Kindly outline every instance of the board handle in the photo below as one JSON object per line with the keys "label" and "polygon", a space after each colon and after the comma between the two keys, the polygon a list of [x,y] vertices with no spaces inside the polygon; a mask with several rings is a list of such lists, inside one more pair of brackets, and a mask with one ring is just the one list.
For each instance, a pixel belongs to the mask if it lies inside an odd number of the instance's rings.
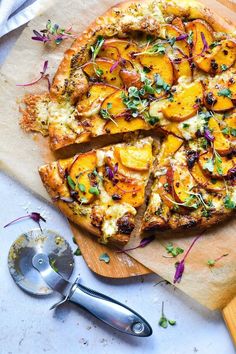
{"label": "board handle", "polygon": [[222,310],[223,317],[231,335],[235,345],[236,345],[236,297],[232,299],[232,301]]}

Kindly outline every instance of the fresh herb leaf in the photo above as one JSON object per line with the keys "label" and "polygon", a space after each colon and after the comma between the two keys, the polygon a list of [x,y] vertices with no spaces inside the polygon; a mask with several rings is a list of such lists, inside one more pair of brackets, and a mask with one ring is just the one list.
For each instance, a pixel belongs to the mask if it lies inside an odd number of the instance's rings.
{"label": "fresh herb leaf", "polygon": [[153,126],[160,121],[159,117],[153,116],[150,115],[149,112],[144,112],[144,115],[143,113],[146,122],[152,126]]}
{"label": "fresh herb leaf", "polygon": [[209,46],[210,49],[216,48],[215,47],[220,45],[220,42],[219,41],[216,41],[212,42]]}
{"label": "fresh herb leaf", "polygon": [[230,98],[232,97],[232,93],[230,89],[226,88],[224,88],[218,91],[218,96],[221,96]]}
{"label": "fresh herb leaf", "polygon": [[78,246],[74,253],[75,256],[81,256],[82,255],[81,251],[79,247]]}
{"label": "fresh herb leaf", "polygon": [[209,158],[211,159],[208,159],[206,163],[204,164],[203,168],[204,170],[208,170],[209,172],[213,172],[214,168],[214,164],[213,159]]}
{"label": "fresh herb leaf", "polygon": [[176,37],[170,37],[172,38],[168,38],[167,41],[170,45],[171,46],[173,46],[174,45],[176,41]]}
{"label": "fresh herb leaf", "polygon": [[75,190],[76,186],[76,184],[72,178],[71,178],[68,174],[67,179],[68,184],[72,190]]}
{"label": "fresh herb leaf", "polygon": [[226,128],[222,129],[222,133],[225,135],[229,135],[230,134],[230,130],[229,127],[224,127]]}
{"label": "fresh herb leaf", "polygon": [[226,71],[228,68],[228,66],[224,64],[223,63],[220,67],[222,71]]}
{"label": "fresh herb leaf", "polygon": [[107,105],[106,109],[101,109],[100,111],[100,115],[101,115],[103,119],[107,120],[111,120],[117,127],[118,125],[116,121],[115,121],[109,111],[109,109],[113,108],[112,107],[112,103],[107,103]]}
{"label": "fresh herb leaf", "polygon": [[221,175],[223,174],[222,163],[222,159],[220,155],[215,151],[217,150],[214,150],[214,156],[215,154],[214,162],[216,166],[217,172]]}
{"label": "fresh herb leaf", "polygon": [[190,46],[191,45],[193,44],[193,31],[190,31],[188,35],[187,42]]}
{"label": "fresh herb leaf", "polygon": [[86,188],[84,184],[80,183],[77,184],[80,191],[84,193],[85,191],[86,193]]}
{"label": "fresh herb leaf", "polygon": [[106,253],[104,253],[100,255],[99,258],[100,261],[103,261],[108,264],[110,261],[110,256]]}
{"label": "fresh herb leaf", "polygon": [[90,193],[97,196],[101,193],[100,192],[97,186],[93,186],[95,187],[90,187],[89,192]]}
{"label": "fresh herb leaf", "polygon": [[96,75],[100,77],[101,76],[102,76],[104,72],[102,71],[104,70],[98,68],[96,69],[95,70]]}
{"label": "fresh herb leaf", "polygon": [[235,137],[236,137],[236,129],[235,128],[231,128],[230,130],[230,134]]}
{"label": "fresh herb leaf", "polygon": [[219,257],[215,259],[210,259],[207,261],[207,265],[210,267],[216,266],[214,265],[223,258],[227,256],[228,256],[228,254],[224,254]]}
{"label": "fresh herb leaf", "polygon": [[162,302],[162,309],[161,316],[159,322],[159,326],[160,326],[165,329],[169,326],[167,325],[170,324],[172,326],[176,324],[176,321],[175,320],[171,320],[166,317],[164,313],[164,302]]}
{"label": "fresh herb leaf", "polygon": [[185,250],[179,247],[174,247],[172,243],[169,243],[165,248],[168,254],[170,254],[174,257],[177,257],[178,255],[183,253],[184,251]]}
{"label": "fresh herb leaf", "polygon": [[96,58],[105,40],[104,39],[102,36],[98,36],[97,41],[94,46],[91,46],[92,58],[92,59],[94,62]]}
{"label": "fresh herb leaf", "polygon": [[185,129],[190,127],[190,124],[186,123],[183,123],[183,128]]}
{"label": "fresh herb leaf", "polygon": [[161,43],[155,43],[157,44],[153,44],[150,48],[148,48],[146,52],[149,54],[165,54],[166,50],[165,46]]}
{"label": "fresh herb leaf", "polygon": [[166,91],[164,92],[169,92],[171,88],[171,86],[165,82],[159,74],[155,74],[154,78],[157,90],[157,93],[161,93],[162,90]]}
{"label": "fresh herb leaf", "polygon": [[236,203],[231,199],[229,195],[226,195],[226,196],[224,200],[224,204],[225,208],[230,209],[235,209],[236,207]]}

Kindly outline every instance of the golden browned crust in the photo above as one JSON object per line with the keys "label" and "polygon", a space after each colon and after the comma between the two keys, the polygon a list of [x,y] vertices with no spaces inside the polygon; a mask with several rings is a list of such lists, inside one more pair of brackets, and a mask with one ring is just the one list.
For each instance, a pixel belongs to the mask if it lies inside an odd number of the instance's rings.
{"label": "golden browned crust", "polygon": [[21,106],[20,105],[19,109],[22,114],[22,116],[20,122],[21,127],[26,131],[34,131],[41,132],[44,136],[48,135],[48,122],[37,121],[36,118],[38,114],[37,109],[37,105],[40,101],[43,105],[44,102],[47,103],[49,99],[49,95],[48,93],[39,95],[35,95],[29,94],[25,95],[22,100],[23,107]]}

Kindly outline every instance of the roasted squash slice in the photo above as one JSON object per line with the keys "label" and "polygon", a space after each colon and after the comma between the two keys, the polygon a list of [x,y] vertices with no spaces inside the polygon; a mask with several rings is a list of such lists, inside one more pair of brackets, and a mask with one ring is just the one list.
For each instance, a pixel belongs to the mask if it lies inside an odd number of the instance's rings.
{"label": "roasted squash slice", "polygon": [[110,85],[101,83],[97,83],[91,86],[89,91],[80,101],[77,107],[78,112],[83,115],[88,116],[93,115],[99,112],[102,103],[105,98],[113,93],[118,89]]}
{"label": "roasted squash slice", "polygon": [[[178,168],[174,168],[173,173],[173,186],[172,184],[173,192],[173,196],[178,203],[186,203],[189,199],[192,187],[194,186],[194,180],[187,167],[185,166],[178,166]],[[186,204],[186,206],[192,206]]]}
{"label": "roasted squash slice", "polygon": [[160,153],[158,157],[159,165],[164,165],[169,163],[168,158],[174,155],[177,150],[182,146],[183,142],[183,140],[171,134],[169,134],[165,140],[163,142],[161,148]]}
{"label": "roasted squash slice", "polygon": [[119,75],[120,69],[122,68],[118,65],[111,73],[111,69],[115,62],[114,60],[103,58],[98,58],[94,61],[91,61],[86,63],[83,67],[83,71],[87,74],[90,79],[94,81],[95,80],[100,81],[100,80],[104,81],[109,84],[115,86],[119,88],[123,88],[123,83]]}
{"label": "roasted squash slice", "polygon": [[224,86],[220,84],[219,84],[215,87],[211,88],[206,91],[204,96],[204,100],[206,107],[216,112],[226,111],[232,109],[234,106],[230,96],[228,97],[221,94],[227,87]]}
{"label": "roasted squash slice", "polygon": [[203,88],[201,82],[196,82],[189,85],[180,92],[177,92],[173,97],[173,101],[168,103],[162,110],[163,113],[168,120],[180,122],[185,120],[191,117],[196,114],[200,103],[203,99]]}
{"label": "roasted squash slice", "polygon": [[201,168],[198,163],[195,163],[191,170],[190,171],[193,177],[198,184],[205,189],[209,191],[215,192],[224,190],[225,186],[223,181],[221,180],[213,179],[209,178],[203,173]]}
{"label": "roasted squash slice", "polygon": [[97,159],[95,151],[91,151],[84,154],[78,155],[78,156],[70,167],[69,174],[70,177],[74,183],[74,189],[77,193],[76,197],[79,201],[83,199],[83,203],[90,203],[95,197],[93,193],[92,195],[89,191],[91,187],[91,179],[90,175],[96,167]]}
{"label": "roasted squash slice", "polygon": [[127,120],[126,117],[119,116],[121,117],[115,117],[115,119],[116,125],[115,123],[111,121],[107,121],[106,125],[104,127],[104,131],[111,134],[130,132],[138,130],[145,130],[149,129],[149,125],[146,123],[144,119],[137,117],[139,118],[132,118],[131,120]]}
{"label": "roasted squash slice", "polygon": [[112,197],[114,194],[119,196],[122,203],[128,203],[132,206],[134,207],[138,207],[142,205],[144,201],[145,191],[145,186],[135,179],[124,177],[124,176],[117,173],[115,176],[116,182],[112,181],[107,178],[104,179],[104,187],[107,193]]}
{"label": "roasted squash slice", "polygon": [[182,133],[179,129],[179,122],[170,122],[170,123],[166,125],[160,126],[160,130],[164,132],[165,134],[169,134],[170,133],[176,136],[181,138],[182,137],[183,137]]}
{"label": "roasted squash slice", "polygon": [[127,109],[122,100],[121,93],[122,95],[122,91],[120,89],[109,96],[104,100],[102,104],[101,109],[108,110],[109,114],[113,116],[116,116],[126,111]]}
{"label": "roasted squash slice", "polygon": [[130,169],[141,171],[148,171],[150,168],[152,164],[152,148],[150,144],[143,144],[145,145],[139,147],[135,146],[128,146],[130,145],[115,148],[115,150],[122,164],[126,167]]}
{"label": "roasted squash slice", "polygon": [[182,32],[185,32],[185,27],[183,22],[181,18],[179,17],[175,17],[172,22],[173,27],[174,26]]}
{"label": "roasted squash slice", "polygon": [[138,52],[138,48],[136,44],[132,42],[127,40],[117,39],[106,39],[101,49],[98,54],[98,57],[104,57],[112,59],[116,61],[120,59],[132,60],[133,62],[132,53]]}
{"label": "roasted squash slice", "polygon": [[195,59],[195,61],[198,67],[202,70],[208,73],[212,73],[215,74],[223,72],[225,67],[230,68],[234,63],[236,59],[236,43],[231,40],[224,40],[219,44],[221,45],[214,47],[210,53],[206,52],[203,56],[201,56]]}
{"label": "roasted squash slice", "polygon": [[208,125],[211,131],[214,138],[213,145],[215,150],[221,155],[226,155],[230,153],[231,151],[231,146],[230,142],[225,136],[222,132],[220,127],[216,119],[212,117],[209,120]]}
{"label": "roasted squash slice", "polygon": [[214,40],[213,30],[212,29],[205,21],[200,19],[196,19],[196,20],[189,22],[185,25],[188,34],[192,33],[192,38],[193,46],[192,53],[194,58],[193,60],[195,61],[198,55],[202,53],[204,46],[204,45],[201,34],[202,32],[208,46],[210,46]]}
{"label": "roasted squash slice", "polygon": [[229,118],[225,119],[225,124],[226,122],[228,129],[229,127],[229,133],[231,141],[232,140],[236,140],[236,115],[234,112]]}
{"label": "roasted squash slice", "polygon": [[150,72],[148,74],[147,72],[147,77],[152,81],[154,81],[155,77],[155,75],[159,75],[163,81],[167,84],[171,86],[173,84],[174,76],[173,66],[171,61],[167,55],[166,54],[152,55],[147,54],[143,54],[139,56],[140,63],[145,67],[149,68]]}
{"label": "roasted squash slice", "polygon": [[234,166],[234,161],[233,163],[232,159],[228,159],[227,157],[221,156],[217,158],[211,151],[208,151],[200,156],[199,159],[199,164],[204,174],[211,177],[216,178],[222,179],[227,176],[228,171]]}

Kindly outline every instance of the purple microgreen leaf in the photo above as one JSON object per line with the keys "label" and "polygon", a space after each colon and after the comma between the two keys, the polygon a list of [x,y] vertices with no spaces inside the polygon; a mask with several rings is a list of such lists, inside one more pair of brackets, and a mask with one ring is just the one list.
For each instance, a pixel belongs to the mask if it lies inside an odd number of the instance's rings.
{"label": "purple microgreen leaf", "polygon": [[185,261],[189,253],[197,240],[200,238],[204,231],[200,234],[201,235],[196,236],[190,245],[185,254],[182,260],[181,261],[176,263],[176,268],[173,281],[174,283],[178,282],[178,284],[181,280],[185,269]]}
{"label": "purple microgreen leaf", "polygon": [[199,33],[201,34],[201,38],[203,43],[203,47],[202,51],[201,55],[202,54],[209,49],[209,47],[206,40],[205,36],[203,32]]}
{"label": "purple microgreen leaf", "polygon": [[109,180],[113,180],[114,176],[114,174],[112,170],[109,166],[106,166],[105,168],[106,174]]}
{"label": "purple microgreen leaf", "polygon": [[205,128],[204,131],[204,136],[206,139],[207,140],[210,142],[212,142],[216,139],[214,137],[208,128]]}
{"label": "purple microgreen leaf", "polygon": [[188,34],[186,33],[184,33],[182,34],[175,38],[177,39],[174,40],[179,41],[184,40],[188,38]]}
{"label": "purple microgreen leaf", "polygon": [[62,28],[57,24],[52,25],[51,21],[49,19],[46,25],[46,28],[39,31],[35,30],[33,30],[33,32],[35,36],[31,37],[33,40],[40,41],[44,43],[50,42],[53,41],[58,45],[65,39],[70,38],[76,38],[77,36],[72,34],[71,31],[72,27],[71,27],[67,30],[63,28]]}
{"label": "purple microgreen leaf", "polygon": [[135,246],[131,248],[120,250],[115,252],[119,253],[122,253],[133,250],[139,248],[143,248],[147,246],[147,245],[153,241],[154,241],[155,237],[154,235],[147,237],[142,239],[139,244],[140,245]]}
{"label": "purple microgreen leaf", "polygon": [[36,222],[38,225],[41,231],[42,231],[40,223],[40,221],[46,222],[46,219],[42,217],[40,213],[36,212],[32,212],[32,213],[19,217],[18,218],[13,220],[4,226],[4,228],[5,228],[21,220],[29,218]]}
{"label": "purple microgreen leaf", "polygon": [[119,65],[120,60],[118,60],[111,66],[110,71],[111,74]]}
{"label": "purple microgreen leaf", "polygon": [[48,67],[48,60],[46,60],[43,65],[43,68],[41,72],[40,70],[40,77],[37,79],[31,82],[23,84],[16,84],[16,86],[23,87],[31,86],[37,83],[42,79],[45,79],[47,82],[48,86],[48,90],[50,91],[51,83],[50,84],[49,74],[46,74],[46,71]]}

